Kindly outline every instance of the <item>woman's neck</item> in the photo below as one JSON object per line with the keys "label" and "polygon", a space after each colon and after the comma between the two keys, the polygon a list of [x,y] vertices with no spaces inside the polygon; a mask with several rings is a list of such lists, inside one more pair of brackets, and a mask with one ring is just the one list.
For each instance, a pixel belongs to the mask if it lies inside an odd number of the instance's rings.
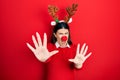
{"label": "woman's neck", "polygon": [[65,42],[58,42],[61,48],[67,47],[67,43]]}

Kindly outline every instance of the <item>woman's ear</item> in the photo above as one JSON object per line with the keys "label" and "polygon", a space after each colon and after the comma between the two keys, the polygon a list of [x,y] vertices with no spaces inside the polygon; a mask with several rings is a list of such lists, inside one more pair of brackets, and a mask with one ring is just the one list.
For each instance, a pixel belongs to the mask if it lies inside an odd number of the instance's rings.
{"label": "woman's ear", "polygon": [[53,34],[56,38],[56,34],[54,33]]}

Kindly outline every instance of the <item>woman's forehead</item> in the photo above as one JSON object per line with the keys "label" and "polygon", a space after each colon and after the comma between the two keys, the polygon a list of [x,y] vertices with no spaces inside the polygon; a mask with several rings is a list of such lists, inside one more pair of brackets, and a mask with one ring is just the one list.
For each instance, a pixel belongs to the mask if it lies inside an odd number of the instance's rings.
{"label": "woman's forehead", "polygon": [[56,32],[60,33],[64,33],[69,32],[68,29],[67,29],[61,28],[63,29],[60,29]]}

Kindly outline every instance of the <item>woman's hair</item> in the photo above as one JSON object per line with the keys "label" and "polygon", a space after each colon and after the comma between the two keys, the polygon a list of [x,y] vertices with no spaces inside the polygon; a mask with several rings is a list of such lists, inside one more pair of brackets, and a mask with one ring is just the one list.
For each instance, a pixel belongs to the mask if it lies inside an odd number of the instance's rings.
{"label": "woman's hair", "polygon": [[57,40],[55,36],[54,37],[54,32],[56,35],[56,32],[60,29],[64,29],[62,28],[67,29],[68,29],[69,33],[68,40],[68,44],[71,45],[72,43],[71,39],[70,38],[70,30],[68,24],[64,22],[59,22],[61,23],[58,23],[54,26],[52,34],[51,43],[54,43],[52,44],[56,43]]}

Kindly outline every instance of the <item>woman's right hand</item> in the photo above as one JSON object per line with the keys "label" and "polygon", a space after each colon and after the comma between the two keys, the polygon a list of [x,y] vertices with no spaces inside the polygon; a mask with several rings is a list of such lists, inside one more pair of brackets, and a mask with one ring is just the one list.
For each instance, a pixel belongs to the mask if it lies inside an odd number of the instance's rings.
{"label": "woman's right hand", "polygon": [[35,46],[35,48],[33,48],[28,42],[27,45],[28,47],[34,54],[39,61],[44,62],[53,55],[54,55],[59,52],[57,51],[59,50],[56,50],[49,52],[47,48],[47,36],[45,32],[44,34],[43,45],[41,39],[41,38],[38,32],[36,32],[36,34],[37,40],[36,40],[34,35],[32,35],[32,39]]}

